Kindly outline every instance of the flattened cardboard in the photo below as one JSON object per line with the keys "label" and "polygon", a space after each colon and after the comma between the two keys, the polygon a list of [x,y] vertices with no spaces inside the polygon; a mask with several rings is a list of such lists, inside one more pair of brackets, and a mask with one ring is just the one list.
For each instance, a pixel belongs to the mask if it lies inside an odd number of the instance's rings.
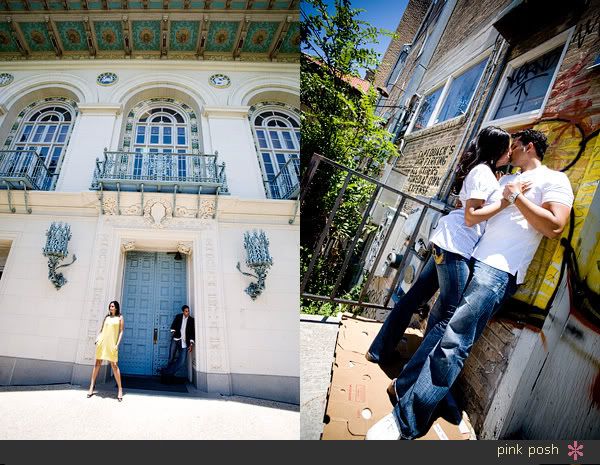
{"label": "flattened cardboard", "polygon": [[[322,440],[362,440],[369,428],[391,411],[392,406],[385,391],[391,380],[376,364],[367,361],[364,356],[382,324],[376,321],[344,314],[340,323],[325,416],[325,423],[322,436]],[[469,439],[474,433],[462,433],[458,426],[438,417],[426,435],[418,439],[444,440]],[[418,347],[423,336],[419,330],[409,328],[398,348],[401,355],[409,358]]]}

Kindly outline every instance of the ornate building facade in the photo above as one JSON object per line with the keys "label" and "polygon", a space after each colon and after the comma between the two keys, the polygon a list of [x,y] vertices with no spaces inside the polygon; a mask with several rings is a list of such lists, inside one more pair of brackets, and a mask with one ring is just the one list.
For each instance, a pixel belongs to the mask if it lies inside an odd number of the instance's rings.
{"label": "ornate building facade", "polygon": [[[197,338],[187,376],[201,390],[299,403],[298,269],[299,219],[297,207],[300,135],[298,46],[299,40],[297,1],[38,2],[0,1],[3,19],[0,30],[0,384],[87,383],[94,363],[94,341],[110,301],[120,300],[126,327],[118,361],[124,374],[152,377],[167,361],[170,320],[187,303],[195,319]],[[60,270],[68,282],[58,288],[49,277],[48,260],[41,251],[51,240],[46,234],[53,222],[70,226],[67,265]],[[256,246],[273,258],[259,296],[248,287],[255,278],[242,274],[256,269]],[[265,243],[244,242],[245,233],[262,230],[269,241],[267,253]]]}

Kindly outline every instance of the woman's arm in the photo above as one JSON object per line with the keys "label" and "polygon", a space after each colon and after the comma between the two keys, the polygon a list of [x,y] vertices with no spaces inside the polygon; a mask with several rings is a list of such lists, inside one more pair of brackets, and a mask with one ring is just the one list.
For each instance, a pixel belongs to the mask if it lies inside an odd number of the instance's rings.
{"label": "woman's arm", "polygon": [[[470,227],[475,225],[481,222],[486,221],[511,204],[504,198],[491,204],[483,206],[485,200],[475,199],[468,199],[466,203],[465,212],[465,224]],[[522,193],[524,193],[531,189],[531,182],[525,182],[523,183],[518,183]]]}
{"label": "woman's arm", "polygon": [[122,316],[120,316],[120,330],[118,339],[116,345],[117,350],[122,339],[124,328],[124,321]]}
{"label": "woman's arm", "polygon": [[465,217],[465,224],[469,227],[473,226],[487,220],[504,209],[509,205],[508,201],[503,198],[502,199],[491,204],[483,206],[485,201],[480,199],[467,199],[464,215]]}

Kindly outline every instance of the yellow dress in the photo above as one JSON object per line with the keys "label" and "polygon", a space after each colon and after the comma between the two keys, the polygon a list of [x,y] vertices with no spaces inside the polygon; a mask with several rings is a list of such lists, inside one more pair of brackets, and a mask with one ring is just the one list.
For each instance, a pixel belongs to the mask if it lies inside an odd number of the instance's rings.
{"label": "yellow dress", "polygon": [[106,360],[112,362],[118,362],[118,350],[114,349],[118,340],[120,329],[120,317],[115,316],[115,317],[110,316],[105,318],[101,334],[98,338],[96,346],[96,359]]}

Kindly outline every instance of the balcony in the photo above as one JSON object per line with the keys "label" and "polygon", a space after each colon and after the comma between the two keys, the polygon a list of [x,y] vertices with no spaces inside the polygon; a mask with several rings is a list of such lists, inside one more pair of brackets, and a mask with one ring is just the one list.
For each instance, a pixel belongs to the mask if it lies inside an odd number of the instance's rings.
{"label": "balcony", "polygon": [[105,151],[103,159],[97,159],[91,190],[120,191],[165,192],[203,194],[228,194],[225,171],[225,163],[217,164],[217,154],[163,153],[143,152]]}
{"label": "balcony", "polygon": [[45,164],[44,160],[33,150],[0,150],[0,188],[22,190],[53,190],[55,177]]}
{"label": "balcony", "polygon": [[267,181],[269,198],[274,199],[296,200],[300,194],[299,174],[299,158],[289,158],[284,166],[281,167],[279,173],[274,177]]}

